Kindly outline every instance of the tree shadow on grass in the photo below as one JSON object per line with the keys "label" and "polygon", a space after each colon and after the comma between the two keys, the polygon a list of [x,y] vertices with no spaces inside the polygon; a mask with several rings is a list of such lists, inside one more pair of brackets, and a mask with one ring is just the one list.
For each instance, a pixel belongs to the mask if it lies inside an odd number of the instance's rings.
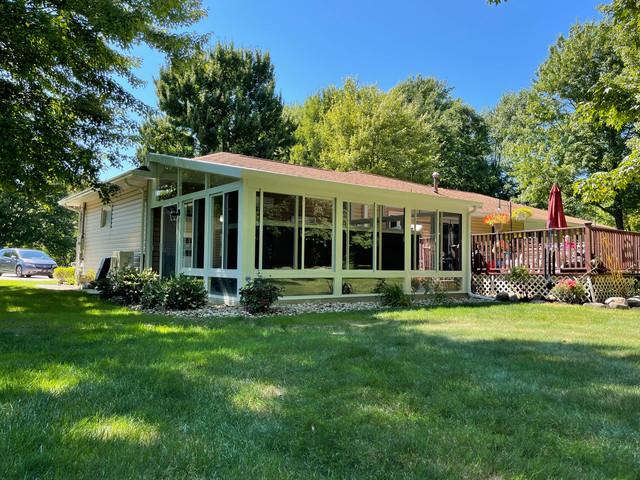
{"label": "tree shadow on grass", "polygon": [[[111,315],[108,307],[98,323],[93,316],[71,320],[63,335],[0,336],[0,432],[0,452],[2,477],[225,477],[361,478],[452,477],[627,477],[638,471],[640,366],[637,352],[623,354],[615,347],[589,343],[571,344],[546,340],[464,339],[420,330],[420,320],[379,320],[373,314],[351,313],[343,317],[271,318],[260,320],[225,320],[212,324],[157,316]],[[76,307],[94,309],[94,303],[80,300]],[[32,328],[46,330],[46,319]]]}

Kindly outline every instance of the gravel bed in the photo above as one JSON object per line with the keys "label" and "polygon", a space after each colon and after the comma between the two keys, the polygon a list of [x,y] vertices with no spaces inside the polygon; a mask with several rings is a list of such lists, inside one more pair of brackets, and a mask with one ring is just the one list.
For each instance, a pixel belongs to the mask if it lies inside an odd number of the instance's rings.
{"label": "gravel bed", "polygon": [[[145,310],[138,306],[131,307],[135,310],[144,311],[145,313],[160,314],[184,318],[194,318],[198,319],[212,317],[216,318],[233,317],[253,317],[282,316],[291,316],[314,313],[332,313],[377,310],[389,310],[393,308],[381,306],[378,301],[363,301],[359,302],[308,302],[277,304],[270,313],[261,315],[252,315],[248,313],[240,306],[234,306],[210,304],[201,309],[180,311],[176,310]],[[450,298],[448,304],[469,304],[482,303],[488,300],[468,297]],[[410,308],[416,308],[434,306],[429,300],[416,300]]]}

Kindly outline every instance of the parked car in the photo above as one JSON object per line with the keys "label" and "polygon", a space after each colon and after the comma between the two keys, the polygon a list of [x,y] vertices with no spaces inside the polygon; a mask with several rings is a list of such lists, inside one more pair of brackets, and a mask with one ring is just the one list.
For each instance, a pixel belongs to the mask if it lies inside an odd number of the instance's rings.
{"label": "parked car", "polygon": [[37,275],[44,275],[53,278],[53,271],[57,266],[56,262],[45,253],[39,250],[16,248],[5,248],[0,251],[0,275],[5,274],[14,274],[19,277]]}

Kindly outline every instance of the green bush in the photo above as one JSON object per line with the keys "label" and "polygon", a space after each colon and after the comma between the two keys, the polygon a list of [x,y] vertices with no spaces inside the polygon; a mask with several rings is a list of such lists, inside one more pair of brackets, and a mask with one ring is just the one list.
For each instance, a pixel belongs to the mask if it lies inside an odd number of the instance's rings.
{"label": "green bush", "polygon": [[561,302],[575,304],[584,303],[587,299],[587,293],[585,287],[579,282],[573,279],[560,279],[552,289],[550,293],[554,298]]}
{"label": "green bush", "polygon": [[423,282],[423,286],[425,290],[425,293],[431,304],[439,305],[448,303],[450,299],[445,288],[442,283],[440,279],[436,278],[425,278]]}
{"label": "green bush", "polygon": [[75,285],[75,267],[56,267],[53,272],[53,277],[57,280],[59,285],[60,284]]}
{"label": "green bush", "polygon": [[96,286],[100,292],[101,298],[112,299],[119,299],[123,304],[130,305],[139,304],[144,287],[148,283],[157,280],[157,274],[150,269],[140,270],[130,267],[115,270],[105,280],[96,281]]}
{"label": "green bush", "polygon": [[380,280],[376,286],[373,292],[380,294],[380,302],[383,306],[398,307],[407,307],[412,305],[412,297],[404,292],[402,285],[395,283],[391,284],[387,284],[385,280]]}
{"label": "green bush", "polygon": [[156,279],[147,283],[144,285],[140,301],[143,308],[148,309],[155,309],[164,308],[167,291],[166,286],[167,282],[159,279]]}
{"label": "green bush", "polygon": [[208,294],[202,280],[194,277],[180,275],[163,281],[165,287],[158,287],[157,295],[164,288],[164,308],[171,310],[182,310],[197,309],[203,307],[206,303]]}
{"label": "green bush", "polygon": [[271,279],[260,277],[255,277],[239,290],[240,296],[240,301],[246,311],[252,314],[258,314],[268,312],[281,294],[281,288],[276,285]]}

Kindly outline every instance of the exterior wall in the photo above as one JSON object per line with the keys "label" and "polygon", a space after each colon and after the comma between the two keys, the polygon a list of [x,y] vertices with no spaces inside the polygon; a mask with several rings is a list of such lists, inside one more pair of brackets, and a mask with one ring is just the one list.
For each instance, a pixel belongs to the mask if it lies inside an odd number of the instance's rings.
{"label": "exterior wall", "polygon": [[84,240],[83,263],[85,271],[91,269],[96,271],[102,258],[111,256],[114,251],[132,251],[139,256],[143,251],[143,222],[145,206],[144,195],[140,189],[132,189],[116,195],[112,200],[111,222],[104,227],[100,226],[102,206],[100,200],[96,199],[87,204],[84,222]]}
{"label": "exterior wall", "polygon": [[[343,297],[343,279],[365,281],[382,278],[401,282],[406,292],[411,292],[412,279],[427,277],[454,280],[449,284],[460,283],[457,292],[469,292],[471,284],[470,252],[471,242],[471,218],[468,204],[457,200],[421,194],[404,193],[372,188],[272,174],[258,171],[226,169],[217,165],[192,162],[167,156],[160,163],[178,167],[178,182],[177,195],[171,199],[155,200],[154,195],[156,182],[151,182],[147,197],[149,217],[154,207],[175,208],[181,211],[177,226],[175,272],[202,278],[213,299],[227,303],[237,303],[238,295],[212,293],[211,284],[221,279],[236,280],[238,290],[250,279],[260,275],[282,281],[289,279],[297,280],[308,279],[321,284],[325,278],[333,282],[332,291],[322,295],[303,295],[292,297],[298,300],[305,299]],[[256,247],[256,192],[264,192],[330,199],[334,201],[334,219],[332,248],[333,268],[310,268],[258,270],[255,265]],[[404,270],[342,270],[342,244],[343,202],[372,203],[405,209]],[[462,266],[461,271],[411,271],[411,209],[461,214],[462,248],[460,253]],[[214,196],[233,191],[238,191],[238,264],[236,269],[211,268],[213,256],[213,222],[212,207]],[[184,212],[186,203],[199,199],[205,199],[204,268],[188,268],[183,265],[184,234],[185,226]],[[182,195],[182,186],[183,169],[202,171],[206,182],[203,190]],[[153,222],[149,221],[146,227],[146,267],[151,267]],[[227,176],[227,183],[211,183],[205,172]],[[157,170],[159,163],[152,161],[150,166],[153,172]]]}
{"label": "exterior wall", "polygon": [[[343,296],[342,287],[343,279],[364,279],[371,278],[400,279],[407,293],[411,291],[412,279],[427,277],[438,278],[458,278],[462,287],[457,292],[469,292],[471,280],[470,258],[471,228],[471,218],[468,207],[453,200],[416,194],[402,193],[355,186],[296,178],[285,178],[274,175],[254,172],[246,172],[243,184],[245,202],[242,213],[244,241],[241,249],[244,253],[242,280],[259,275],[276,279],[328,279],[333,281],[333,297]],[[259,191],[273,193],[335,199],[333,250],[333,268],[257,270],[255,265],[256,245],[256,195]],[[405,268],[401,270],[343,270],[342,265],[343,252],[342,247],[343,202],[372,203],[405,208],[405,249],[404,254]],[[461,214],[462,218],[462,271],[411,271],[410,215],[412,209]],[[327,298],[326,295],[304,295],[291,298],[302,299]]]}

